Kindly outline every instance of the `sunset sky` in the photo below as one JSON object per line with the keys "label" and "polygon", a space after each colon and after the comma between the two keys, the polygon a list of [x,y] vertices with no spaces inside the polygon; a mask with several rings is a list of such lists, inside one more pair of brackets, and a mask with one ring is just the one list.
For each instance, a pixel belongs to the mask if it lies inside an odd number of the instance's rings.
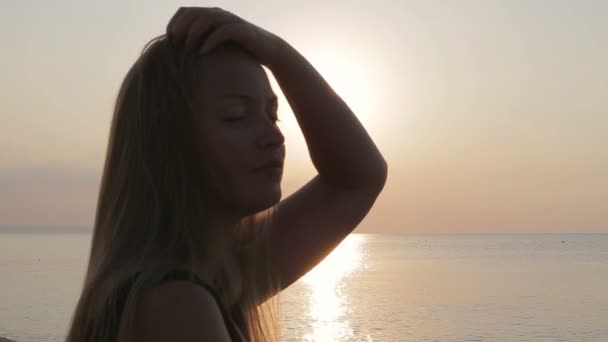
{"label": "sunset sky", "polygon": [[[389,177],[381,197],[356,232],[448,233],[608,232],[608,8],[608,1],[489,1],[187,1],[3,1],[0,13],[0,104],[0,224],[62,224],[92,225],[115,97],[125,74],[147,41],[162,33],[178,6],[219,6],[284,38],[313,64],[356,113],[389,163]],[[284,198],[316,175],[301,133],[285,99],[281,97],[279,113],[287,151],[283,188]],[[273,89],[280,95],[280,89],[272,79]]]}

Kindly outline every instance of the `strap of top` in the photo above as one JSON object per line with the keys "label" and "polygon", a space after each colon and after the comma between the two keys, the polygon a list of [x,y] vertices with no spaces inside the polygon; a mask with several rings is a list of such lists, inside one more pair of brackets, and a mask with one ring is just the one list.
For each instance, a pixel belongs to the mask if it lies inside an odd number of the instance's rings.
{"label": "strap of top", "polygon": [[227,312],[226,308],[223,304],[218,292],[210,285],[203,281],[195,274],[186,270],[182,269],[178,269],[172,271],[168,273],[162,278],[160,282],[161,284],[172,280],[181,280],[193,282],[205,288],[213,296],[221,311],[224,317]]}
{"label": "strap of top", "polygon": [[177,269],[170,272],[163,277],[160,282],[161,283],[172,280],[182,280],[194,282],[207,290],[214,298],[220,310],[225,322],[228,331],[232,341],[242,341],[243,338],[237,327],[236,322],[232,318],[227,309],[224,305],[217,291],[210,285],[200,279],[196,274],[184,269]]}

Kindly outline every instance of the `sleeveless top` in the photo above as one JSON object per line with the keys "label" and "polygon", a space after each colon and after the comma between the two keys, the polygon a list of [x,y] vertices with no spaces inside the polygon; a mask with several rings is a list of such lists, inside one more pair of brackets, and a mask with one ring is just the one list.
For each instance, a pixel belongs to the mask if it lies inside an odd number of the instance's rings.
{"label": "sleeveless top", "polygon": [[[237,322],[228,311],[227,307],[223,305],[221,298],[216,290],[210,285],[203,281],[195,274],[187,270],[179,269],[170,272],[162,278],[158,285],[171,280],[180,280],[192,282],[206,289],[214,298],[220,310],[228,332],[232,342],[245,342],[246,340],[241,333]],[[117,317],[120,322],[120,316],[124,307],[130,288],[141,272],[139,272],[132,276],[126,284],[119,289],[118,296],[118,305],[119,311]]]}

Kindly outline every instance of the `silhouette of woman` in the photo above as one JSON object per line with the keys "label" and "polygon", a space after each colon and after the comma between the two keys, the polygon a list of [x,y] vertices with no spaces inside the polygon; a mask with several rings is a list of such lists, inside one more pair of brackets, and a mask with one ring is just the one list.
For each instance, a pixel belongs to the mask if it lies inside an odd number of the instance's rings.
{"label": "silhouette of woman", "polygon": [[[385,185],[388,165],[355,115],[307,60],[297,50],[281,38],[221,8],[180,8],[167,24],[166,33],[149,42],[124,79],[115,104],[95,219],[90,254],[83,286],[68,332],[67,342],[136,341],[268,341],[280,339],[276,301],[278,294],[318,264],[363,220]],[[285,141],[277,123],[277,100],[262,65],[270,70],[282,89],[304,135],[317,175],[282,201],[281,184],[285,155]]]}

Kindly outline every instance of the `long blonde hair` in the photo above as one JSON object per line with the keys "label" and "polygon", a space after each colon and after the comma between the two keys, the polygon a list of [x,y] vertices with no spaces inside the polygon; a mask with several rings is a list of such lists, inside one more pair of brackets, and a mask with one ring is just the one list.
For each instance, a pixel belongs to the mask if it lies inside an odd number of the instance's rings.
{"label": "long blonde hair", "polygon": [[[245,338],[249,341],[272,341],[280,339],[278,320],[278,278],[271,273],[266,237],[275,212],[273,208],[237,221],[209,220],[216,204],[211,196],[213,184],[206,176],[215,172],[205,161],[197,144],[193,129],[194,94],[192,90],[195,79],[196,51],[174,47],[164,34],[151,40],[128,72],[120,88],[115,104],[96,212],[90,254],[83,287],[67,333],[67,342],[132,341],[132,328],[138,300],[142,292],[157,282],[172,269],[185,267],[213,286],[236,319]],[[141,274],[132,285],[121,315],[117,291],[136,273]]]}

